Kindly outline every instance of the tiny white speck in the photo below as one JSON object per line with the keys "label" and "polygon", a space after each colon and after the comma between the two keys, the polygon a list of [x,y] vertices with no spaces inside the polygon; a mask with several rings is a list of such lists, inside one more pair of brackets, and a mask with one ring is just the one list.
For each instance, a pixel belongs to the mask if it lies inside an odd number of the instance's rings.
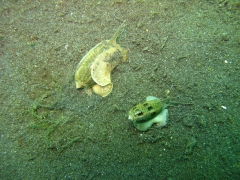
{"label": "tiny white speck", "polygon": [[69,45],[67,43],[65,46],[66,51],[67,50],[68,50]]}
{"label": "tiny white speck", "polygon": [[224,60],[224,63],[228,63],[228,60]]}
{"label": "tiny white speck", "polygon": [[225,106],[221,106],[221,108],[226,109],[228,108]]}

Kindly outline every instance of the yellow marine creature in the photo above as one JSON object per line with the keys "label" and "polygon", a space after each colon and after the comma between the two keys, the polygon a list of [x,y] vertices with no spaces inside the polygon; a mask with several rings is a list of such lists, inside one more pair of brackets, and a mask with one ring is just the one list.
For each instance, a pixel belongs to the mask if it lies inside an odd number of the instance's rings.
{"label": "yellow marine creature", "polygon": [[75,81],[77,89],[84,88],[88,89],[92,88],[95,93],[100,95],[103,97],[107,96],[112,90],[113,86],[111,79],[111,71],[122,62],[118,60],[112,58],[116,52],[120,52],[123,57],[123,62],[127,61],[126,60],[127,50],[119,45],[116,41],[119,35],[121,30],[125,25],[125,20],[110,40],[106,40],[99,43],[88,52],[81,60],[77,66],[77,69],[75,73]]}
{"label": "yellow marine creature", "polygon": [[133,107],[129,112],[129,117],[128,119],[133,122],[133,124],[138,130],[142,131],[146,131],[155,123],[160,127],[165,126],[167,122],[168,111],[166,108],[168,105],[160,100],[160,99],[153,96],[149,96],[146,98],[146,102],[139,104]]}

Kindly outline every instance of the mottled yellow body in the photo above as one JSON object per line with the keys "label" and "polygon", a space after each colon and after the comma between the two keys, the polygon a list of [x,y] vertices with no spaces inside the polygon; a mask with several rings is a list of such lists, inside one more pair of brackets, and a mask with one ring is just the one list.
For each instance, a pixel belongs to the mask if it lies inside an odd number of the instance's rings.
{"label": "mottled yellow body", "polygon": [[[114,47],[112,47],[110,48],[99,55],[94,62],[90,68],[91,70],[91,76],[94,81],[99,85],[102,86],[106,86],[106,85],[111,83],[111,77],[110,77],[112,69],[116,66],[113,66],[116,64],[108,62],[111,60],[111,55],[115,53],[116,52],[116,48]],[[116,61],[116,63],[119,63],[119,61]]]}
{"label": "mottled yellow body", "polygon": [[104,49],[107,49],[109,45],[105,42],[107,41],[104,41],[98,44],[89,51],[82,59],[79,63],[75,74],[75,78],[76,88],[91,87],[95,84],[91,76],[91,73],[90,68],[93,63],[99,55],[100,54],[106,50]]}
{"label": "mottled yellow body", "polygon": [[[109,92],[105,92],[105,96],[109,94],[111,92],[112,88],[108,88],[104,87],[105,85],[109,87],[111,87],[111,83],[110,76],[111,71],[114,67],[120,63],[121,62],[118,62],[110,63],[111,58],[114,54],[115,52],[120,51],[123,57],[123,61],[126,61],[126,58],[127,50],[121,47],[116,42],[116,40],[124,23],[123,23],[117,31],[110,40],[106,40],[101,42],[94,47],[82,58],[77,67],[77,69],[75,74],[75,78],[76,88],[84,88],[82,87],[92,88],[95,84],[99,85],[98,89],[102,87],[104,88],[101,91],[103,91],[107,88]],[[100,71],[101,73],[101,67],[103,71],[108,77],[103,77],[103,74],[102,77],[106,79],[101,79],[101,74],[99,77],[98,74]],[[103,95],[99,93],[99,95],[103,96]],[[98,90],[97,92],[93,91],[98,94]],[[110,69],[110,72],[107,71]]]}

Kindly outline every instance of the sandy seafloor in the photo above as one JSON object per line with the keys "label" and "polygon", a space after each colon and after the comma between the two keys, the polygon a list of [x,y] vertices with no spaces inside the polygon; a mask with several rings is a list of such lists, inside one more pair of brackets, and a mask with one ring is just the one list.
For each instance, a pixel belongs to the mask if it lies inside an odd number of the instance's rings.
{"label": "sandy seafloor", "polygon": [[[0,97],[1,101],[0,112],[0,179],[4,180],[13,179],[17,180],[24,179],[133,179],[141,180],[152,179],[184,180],[189,179],[232,179],[240,179],[240,58],[240,2],[236,0],[131,0],[94,1],[90,0],[81,1],[76,0],[0,0]],[[77,64],[86,53],[98,43],[111,37],[125,19],[126,25],[118,41],[121,46],[128,49],[127,61],[113,70],[112,79],[114,86],[112,93],[104,98],[94,94],[90,96],[83,90],[75,90],[74,74]],[[171,99],[172,105],[168,107],[169,113],[167,126],[161,128],[154,126],[145,132],[138,131],[128,119],[128,111],[135,105],[144,101],[148,95]]]}

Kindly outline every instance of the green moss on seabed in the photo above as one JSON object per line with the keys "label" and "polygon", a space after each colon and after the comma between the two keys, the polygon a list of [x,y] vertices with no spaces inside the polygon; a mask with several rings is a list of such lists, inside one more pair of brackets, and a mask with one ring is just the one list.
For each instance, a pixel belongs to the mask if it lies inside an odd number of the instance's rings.
{"label": "green moss on seabed", "polygon": [[[27,127],[34,130],[38,130],[38,132],[43,134],[43,144],[44,142],[46,148],[49,149],[53,149],[58,151],[61,152],[73,144],[82,140],[82,136],[78,136],[76,133],[76,136],[72,135],[68,137],[67,138],[65,137],[69,135],[67,131],[63,131],[64,127],[65,124],[71,121],[67,116],[61,115],[56,119],[53,119],[49,114],[56,112],[56,105],[49,105],[51,106],[46,105],[42,105],[38,103],[33,103],[29,110],[30,115],[35,118],[34,122],[31,122]],[[67,134],[59,135],[60,131],[61,133],[65,133]]]}

